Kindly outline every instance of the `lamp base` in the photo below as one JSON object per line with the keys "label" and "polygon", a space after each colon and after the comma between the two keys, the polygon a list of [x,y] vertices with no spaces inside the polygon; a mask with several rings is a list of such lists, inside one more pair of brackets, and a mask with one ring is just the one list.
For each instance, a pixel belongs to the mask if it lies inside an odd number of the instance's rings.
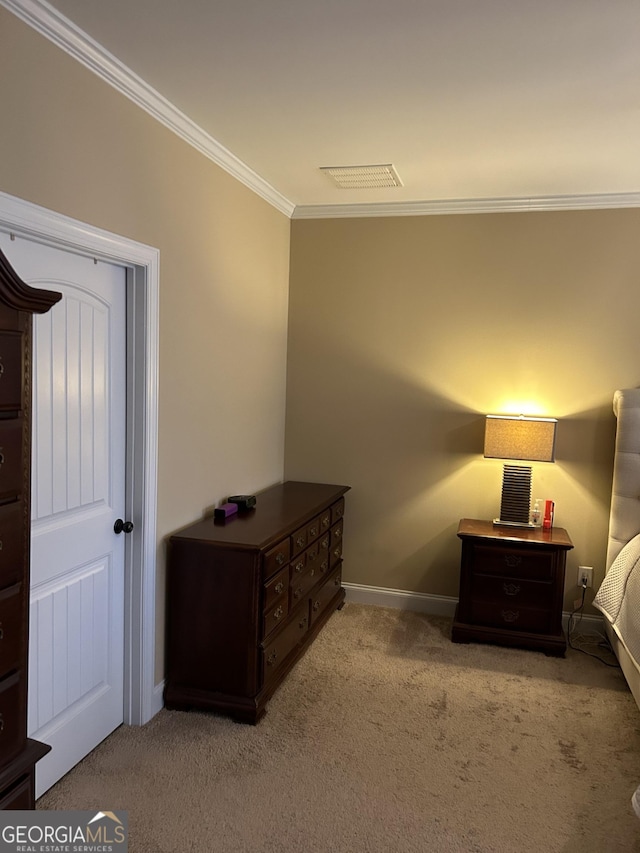
{"label": "lamp base", "polygon": [[531,478],[532,468],[528,466],[505,464],[503,470],[503,478],[499,524],[521,528],[529,528],[531,524],[530,506],[531,502]]}
{"label": "lamp base", "polygon": [[493,519],[493,526],[500,526],[517,528],[534,529],[538,529],[542,527],[542,524],[536,524],[529,522],[519,522],[502,520],[498,518]]}

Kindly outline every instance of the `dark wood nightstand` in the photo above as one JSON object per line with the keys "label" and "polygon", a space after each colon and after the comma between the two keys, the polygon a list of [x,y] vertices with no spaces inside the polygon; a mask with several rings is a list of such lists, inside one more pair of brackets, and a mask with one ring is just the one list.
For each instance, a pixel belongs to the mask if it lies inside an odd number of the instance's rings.
{"label": "dark wood nightstand", "polygon": [[452,630],[452,641],[457,642],[487,642],[539,650],[551,655],[563,656],[566,649],[566,640],[562,627],[562,611],[566,555],[573,546],[566,529],[555,527],[548,531],[495,526],[491,521],[461,519],[457,534],[462,541],[460,593]]}

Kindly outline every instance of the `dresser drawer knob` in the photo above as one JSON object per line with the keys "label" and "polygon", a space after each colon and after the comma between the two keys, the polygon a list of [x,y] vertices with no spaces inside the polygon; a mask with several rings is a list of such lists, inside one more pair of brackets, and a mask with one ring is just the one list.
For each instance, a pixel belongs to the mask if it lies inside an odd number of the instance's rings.
{"label": "dresser drawer knob", "polygon": [[278,552],[275,559],[278,564],[278,565],[282,565],[285,561],[285,556],[282,552]]}
{"label": "dresser drawer knob", "polygon": [[312,607],[313,611],[316,612],[319,610],[321,605],[319,601],[317,600],[313,602]]}
{"label": "dresser drawer knob", "polygon": [[4,373],[5,367],[4,369],[4,365],[1,360],[0,363],[0,376],[1,378]]}
{"label": "dresser drawer knob", "polygon": [[519,585],[511,583],[503,583],[503,589],[507,596],[516,596],[521,591],[521,587]]}
{"label": "dresser drawer knob", "polygon": [[295,566],[295,570],[298,574],[299,573],[303,570],[304,566],[304,562],[300,560]]}
{"label": "dresser drawer knob", "polygon": [[320,568],[323,573],[327,571],[328,567],[328,563],[326,560],[322,562]]}
{"label": "dresser drawer knob", "polygon": [[510,568],[514,568],[519,566],[522,561],[522,557],[518,555],[508,554],[504,556],[505,564]]}
{"label": "dresser drawer knob", "polygon": [[299,628],[302,630],[306,629],[308,621],[307,617],[305,615],[301,620],[299,624]]}
{"label": "dresser drawer knob", "polygon": [[341,554],[341,549],[340,547],[336,547],[333,552],[334,556],[337,558],[339,558]]}
{"label": "dresser drawer knob", "polygon": [[314,526],[310,528],[310,534],[312,537],[316,537],[318,534],[318,528]]}
{"label": "dresser drawer knob", "polygon": [[298,587],[293,593],[294,598],[298,599],[299,598],[302,596],[302,588],[300,587]]}
{"label": "dresser drawer knob", "polygon": [[274,665],[276,661],[278,656],[277,654],[277,650],[273,650],[271,654],[269,656],[267,660],[267,665],[270,666]]}
{"label": "dresser drawer knob", "polygon": [[342,533],[342,532],[341,528],[335,528],[337,529],[333,531],[333,536],[336,538],[340,538]]}
{"label": "dresser drawer knob", "polygon": [[298,547],[303,547],[304,545],[306,540],[303,536],[299,536],[296,540],[296,545],[297,543]]}
{"label": "dresser drawer knob", "polygon": [[282,581],[280,581],[275,585],[274,590],[276,594],[280,594],[283,590],[284,589],[284,585]]}
{"label": "dresser drawer knob", "polygon": [[280,606],[274,611],[273,615],[273,619],[277,620],[281,618],[283,614],[283,610],[281,606]]}
{"label": "dresser drawer knob", "polygon": [[519,618],[519,611],[503,610],[501,613],[503,620],[508,623],[512,623],[516,622]]}

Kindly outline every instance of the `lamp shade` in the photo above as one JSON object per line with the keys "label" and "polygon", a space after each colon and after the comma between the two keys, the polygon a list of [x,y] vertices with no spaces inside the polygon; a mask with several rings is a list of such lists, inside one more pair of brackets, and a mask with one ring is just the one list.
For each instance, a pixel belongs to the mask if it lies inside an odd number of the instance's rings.
{"label": "lamp shade", "polygon": [[554,462],[556,428],[557,420],[553,418],[540,418],[520,416],[494,415],[486,415],[484,456],[490,458],[550,462]]}

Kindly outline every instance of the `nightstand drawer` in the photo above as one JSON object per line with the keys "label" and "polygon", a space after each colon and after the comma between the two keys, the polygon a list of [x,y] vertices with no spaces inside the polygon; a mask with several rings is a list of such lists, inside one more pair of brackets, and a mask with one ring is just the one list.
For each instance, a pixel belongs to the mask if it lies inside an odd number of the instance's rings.
{"label": "nightstand drawer", "polygon": [[474,600],[484,602],[491,602],[508,608],[517,607],[525,604],[530,607],[546,609],[552,607],[555,589],[551,583],[485,575],[475,575],[473,579],[472,594]]}
{"label": "nightstand drawer", "polygon": [[551,631],[551,611],[519,606],[514,603],[509,603],[474,601],[471,607],[471,622],[476,625],[486,626],[505,629],[516,632],[530,632],[542,634]]}
{"label": "nightstand drawer", "polygon": [[473,549],[473,569],[475,574],[498,575],[514,578],[544,580],[551,581],[553,577],[555,561],[554,553],[545,549],[497,547],[475,543]]}

